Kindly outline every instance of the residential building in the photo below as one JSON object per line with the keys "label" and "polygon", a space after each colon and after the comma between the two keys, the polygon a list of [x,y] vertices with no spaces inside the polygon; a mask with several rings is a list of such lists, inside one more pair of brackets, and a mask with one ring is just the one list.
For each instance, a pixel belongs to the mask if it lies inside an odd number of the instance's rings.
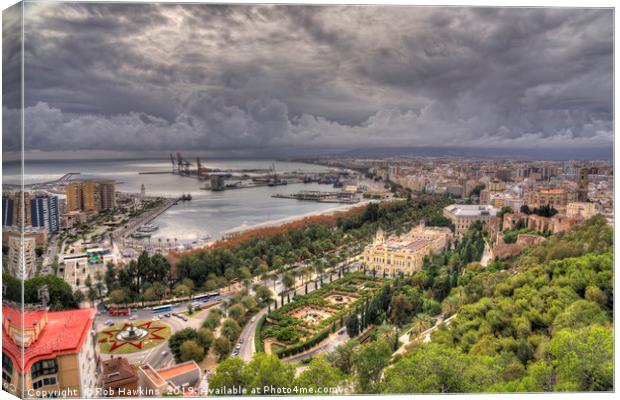
{"label": "residential building", "polygon": [[566,212],[567,217],[575,217],[580,216],[585,219],[588,219],[598,214],[597,208],[595,203],[587,202],[572,202],[567,205]]}
{"label": "residential building", "polygon": [[100,199],[101,202],[100,207],[101,210],[107,210],[112,209],[116,207],[115,188],[115,181],[111,180],[103,180],[98,182],[99,187]]}
{"label": "residential building", "polygon": [[139,395],[139,378],[136,369],[130,365],[127,359],[123,357],[112,357],[112,358],[101,362],[102,368],[99,380],[99,385],[102,389],[106,397],[133,397]]}
{"label": "residential building", "polygon": [[506,185],[505,182],[501,181],[490,181],[486,187],[490,192],[496,191],[500,192],[505,190],[506,189]]}
{"label": "residential building", "polygon": [[82,210],[89,212],[98,212],[101,208],[101,202],[100,187],[98,182],[94,181],[82,181],[81,185],[82,195]]}
{"label": "residential building", "polygon": [[495,229],[499,224],[496,216],[499,209],[489,205],[468,205],[454,204],[444,208],[443,213],[445,217],[450,219],[455,226],[455,234],[460,237],[468,230],[473,222],[480,221],[487,225],[487,229]]}
{"label": "residential building", "polygon": [[379,229],[376,234],[374,241],[365,248],[363,258],[366,267],[378,273],[393,276],[400,274],[408,275],[421,270],[424,257],[429,254],[440,252],[447,244],[452,235],[451,229],[447,228],[427,227],[422,223],[406,234],[398,237],[385,238],[383,230]]}
{"label": "residential building", "polygon": [[19,230],[13,230],[4,232],[8,240],[8,258],[7,265],[8,273],[14,277],[25,278],[33,276],[36,271],[36,254],[35,250],[37,246],[36,239],[36,233],[28,232],[23,232],[23,238]]}
{"label": "residential building", "polygon": [[74,181],[68,183],[66,187],[66,211],[68,212],[79,211],[83,209],[82,204],[82,185],[81,181]]}
{"label": "residential building", "polygon": [[35,195],[31,200],[31,216],[32,226],[35,228],[44,228],[48,230],[48,232],[53,233],[58,232],[60,228],[60,215],[59,211],[58,198],[57,196],[42,195]]}
{"label": "residential building", "polygon": [[3,194],[2,199],[2,226],[13,226],[13,218],[14,200],[11,196]]}
{"label": "residential building", "polygon": [[[10,193],[3,194],[3,210],[2,208],[3,216],[3,226],[31,226],[31,207],[30,192],[12,192]],[[21,206],[25,203],[25,207]],[[23,193],[23,200],[22,197],[22,193]]]}
{"label": "residential building", "polygon": [[96,345],[94,325],[95,308],[51,312],[45,309],[34,311],[27,310],[23,313],[18,309],[3,305],[2,354],[3,358],[2,369],[3,388],[14,395],[21,397],[88,397],[95,386],[96,356]]}
{"label": "residential building", "polygon": [[85,180],[71,182],[66,186],[67,208],[67,212],[79,211],[90,212],[98,212],[101,210],[112,209],[116,207],[115,182],[111,180]]}

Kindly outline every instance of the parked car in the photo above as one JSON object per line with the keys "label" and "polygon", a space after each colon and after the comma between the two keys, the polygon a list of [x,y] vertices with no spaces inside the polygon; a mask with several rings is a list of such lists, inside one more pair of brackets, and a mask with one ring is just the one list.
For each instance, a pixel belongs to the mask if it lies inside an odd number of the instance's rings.
{"label": "parked car", "polygon": [[240,338],[239,343],[242,343],[240,344],[244,343],[244,338]]}
{"label": "parked car", "polygon": [[166,313],[165,315],[164,313],[164,317],[168,318],[172,316],[171,315],[170,313]]}
{"label": "parked car", "polygon": [[130,316],[129,320],[132,321],[136,320],[136,316],[135,315],[131,315],[133,316]]}
{"label": "parked car", "polygon": [[104,324],[107,326],[111,326],[114,325],[114,322],[110,320],[106,320]]}
{"label": "parked car", "polygon": [[256,320],[256,316],[254,316],[251,318],[251,322],[254,322]]}

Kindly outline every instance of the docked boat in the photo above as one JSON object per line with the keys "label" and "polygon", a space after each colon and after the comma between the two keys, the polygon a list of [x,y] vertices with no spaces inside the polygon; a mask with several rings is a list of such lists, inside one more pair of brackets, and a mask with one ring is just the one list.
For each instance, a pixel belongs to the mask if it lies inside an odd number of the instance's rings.
{"label": "docked boat", "polygon": [[131,237],[135,239],[140,239],[149,238],[151,235],[151,233],[140,232],[138,231],[131,234]]}
{"label": "docked boat", "polygon": [[157,231],[159,228],[158,226],[154,225],[147,224],[140,227],[137,231],[141,233],[149,233]]}

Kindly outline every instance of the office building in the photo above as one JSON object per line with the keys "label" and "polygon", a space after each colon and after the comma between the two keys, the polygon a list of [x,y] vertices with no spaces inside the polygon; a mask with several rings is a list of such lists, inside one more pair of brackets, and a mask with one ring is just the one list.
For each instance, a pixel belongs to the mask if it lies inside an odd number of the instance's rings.
{"label": "office building", "polygon": [[87,390],[95,387],[96,355],[96,345],[94,325],[95,308],[53,312],[46,310],[21,312],[21,310],[3,305],[2,370],[3,388],[13,394],[20,397],[55,397],[86,397],[92,394]]}

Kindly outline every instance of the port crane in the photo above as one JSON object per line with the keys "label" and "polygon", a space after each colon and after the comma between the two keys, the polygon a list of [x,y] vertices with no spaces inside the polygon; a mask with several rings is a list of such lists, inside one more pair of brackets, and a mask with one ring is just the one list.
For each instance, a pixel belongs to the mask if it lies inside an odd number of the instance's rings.
{"label": "port crane", "polygon": [[176,173],[180,175],[190,175],[190,167],[192,164],[181,156],[180,152],[176,153],[176,160],[172,153],[170,153],[170,157],[173,169],[173,173]]}

